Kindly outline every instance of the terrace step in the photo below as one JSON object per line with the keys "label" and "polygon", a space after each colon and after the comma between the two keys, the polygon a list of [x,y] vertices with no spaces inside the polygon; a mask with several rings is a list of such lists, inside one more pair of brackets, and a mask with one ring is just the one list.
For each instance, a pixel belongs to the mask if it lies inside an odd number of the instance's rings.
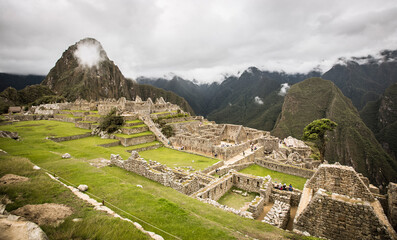
{"label": "terrace step", "polygon": [[145,132],[149,130],[147,126],[145,124],[142,124],[138,125],[134,125],[130,127],[122,127],[121,130],[123,134],[131,135],[134,134]]}
{"label": "terrace step", "polygon": [[127,152],[131,153],[133,151],[137,151],[137,152],[149,150],[153,150],[159,148],[163,146],[164,145],[156,141],[150,143],[154,143],[152,144],[143,144],[133,145],[133,148],[130,148],[126,150]]}
{"label": "terrace step", "polygon": [[66,122],[69,122],[74,123],[82,120],[82,117],[76,117],[70,114],[55,114],[54,116],[54,120]]}
{"label": "terrace step", "polygon": [[139,120],[140,119],[136,119],[134,120],[128,120],[128,121],[126,120],[124,124],[125,127],[129,127],[143,124],[143,121]]}
{"label": "terrace step", "polygon": [[99,122],[101,117],[100,115],[96,114],[88,114],[90,115],[85,115],[83,119],[85,120],[83,121],[90,121]]}
{"label": "terrace step", "polygon": [[155,135],[151,132],[141,132],[143,133],[131,134],[133,135],[120,134],[116,134],[115,136],[117,140],[120,140],[121,144],[122,145],[126,147],[141,144],[151,142],[156,140],[156,139]]}
{"label": "terrace step", "polygon": [[97,124],[95,121],[78,121],[76,122],[75,123],[75,127],[76,127],[84,129],[92,129],[92,125]]}

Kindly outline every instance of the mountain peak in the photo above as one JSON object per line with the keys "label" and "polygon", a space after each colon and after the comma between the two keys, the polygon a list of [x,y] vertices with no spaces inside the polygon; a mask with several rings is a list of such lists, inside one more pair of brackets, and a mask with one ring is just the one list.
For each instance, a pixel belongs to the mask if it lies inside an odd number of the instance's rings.
{"label": "mountain peak", "polygon": [[76,58],[80,66],[90,68],[94,66],[98,67],[101,62],[106,60],[109,61],[107,55],[100,42],[93,38],[85,38],[74,44],[72,49],[74,57]]}

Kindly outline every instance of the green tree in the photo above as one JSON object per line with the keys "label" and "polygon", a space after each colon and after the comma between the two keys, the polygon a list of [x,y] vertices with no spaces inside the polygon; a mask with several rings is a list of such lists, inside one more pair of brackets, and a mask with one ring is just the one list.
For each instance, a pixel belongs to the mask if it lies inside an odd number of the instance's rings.
{"label": "green tree", "polygon": [[102,131],[105,131],[109,133],[112,133],[119,129],[124,123],[124,120],[122,116],[118,116],[116,112],[117,112],[116,108],[113,108],[101,121],[99,127]]}
{"label": "green tree", "polygon": [[320,152],[320,156],[322,161],[324,160],[324,155],[325,151],[326,141],[325,135],[327,131],[332,131],[337,127],[337,123],[336,123],[329,119],[323,118],[324,119],[319,119],[315,120],[309,124],[304,128],[303,135],[303,140],[307,140],[315,142],[315,143],[318,148]]}
{"label": "green tree", "polygon": [[173,130],[172,126],[168,125],[166,125],[162,128],[161,132],[168,138],[174,136],[175,132],[174,134],[174,128]]}

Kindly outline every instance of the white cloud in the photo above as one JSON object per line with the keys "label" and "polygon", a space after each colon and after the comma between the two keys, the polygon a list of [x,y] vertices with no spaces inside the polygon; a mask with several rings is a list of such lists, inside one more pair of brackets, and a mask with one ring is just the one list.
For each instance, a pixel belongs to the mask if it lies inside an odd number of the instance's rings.
{"label": "white cloud", "polygon": [[104,58],[101,54],[101,47],[99,43],[93,42],[80,42],[77,46],[77,48],[74,53],[74,55],[78,60],[78,61],[81,66],[90,68],[94,66],[98,66],[100,62],[104,60]]}
{"label": "white cloud", "polygon": [[264,104],[263,100],[258,96],[254,96],[256,97],[254,99],[255,103],[262,105]]}
{"label": "white cloud", "polygon": [[283,83],[282,85],[281,83],[281,88],[278,94],[278,95],[283,96],[285,96],[287,92],[290,88],[289,84],[287,83]]}
{"label": "white cloud", "polygon": [[183,77],[207,82],[223,80],[223,74],[235,74],[252,66],[269,70],[283,70],[287,72],[306,72],[320,64],[325,70],[341,57],[374,55],[382,49],[397,49],[397,0],[386,0],[381,2],[369,0],[354,0],[347,2],[335,2],[312,0],[303,1],[215,0],[204,0],[199,2],[192,0],[116,0],[112,1],[98,0],[43,0],[39,1],[21,0],[1,0],[0,5],[0,72],[47,74],[66,48],[81,39],[90,36],[101,42],[110,59],[116,63],[126,77],[135,78],[142,75],[156,77],[172,72]]}

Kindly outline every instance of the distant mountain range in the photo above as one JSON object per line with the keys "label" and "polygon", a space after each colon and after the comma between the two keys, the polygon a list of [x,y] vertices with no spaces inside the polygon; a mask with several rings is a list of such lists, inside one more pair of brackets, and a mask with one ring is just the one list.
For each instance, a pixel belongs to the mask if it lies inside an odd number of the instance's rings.
{"label": "distant mountain range", "polygon": [[137,83],[147,84],[171,91],[185,98],[192,107],[196,114],[205,116],[211,120],[240,124],[266,130],[273,130],[278,115],[281,111],[282,97],[277,97],[283,83],[294,84],[311,77],[320,77],[334,82],[341,90],[344,95],[351,99],[355,107],[360,110],[370,101],[375,101],[382,95],[386,88],[397,81],[397,51],[383,50],[378,57],[369,56],[346,59],[341,58],[331,69],[324,73],[313,71],[306,74],[289,74],[282,72],[263,71],[253,67],[248,68],[239,76],[229,76],[222,83],[200,84],[175,76],[170,80],[162,78],[151,78],[141,77],[137,78]]}
{"label": "distant mountain range", "polygon": [[4,73],[0,73],[0,92],[4,91],[6,88],[11,87],[15,88],[16,90],[20,90],[24,88],[29,85],[39,84],[44,80],[45,76],[37,75],[21,75]]}
{"label": "distant mountain range", "polygon": [[197,84],[179,77],[175,75],[170,81],[162,78],[157,79],[141,77],[137,78],[137,82],[141,84],[147,84],[172,91],[186,99],[198,115],[206,116],[209,119],[221,123],[230,123],[241,124],[259,129],[271,130],[273,128],[278,116],[281,111],[281,106],[284,98],[278,94],[281,88],[281,84],[286,83],[293,84],[307,78],[322,75],[314,71],[307,74],[288,74],[276,72],[261,71],[255,67],[251,67],[242,73],[239,77],[235,76],[231,76],[225,79],[222,83],[202,84]]}

